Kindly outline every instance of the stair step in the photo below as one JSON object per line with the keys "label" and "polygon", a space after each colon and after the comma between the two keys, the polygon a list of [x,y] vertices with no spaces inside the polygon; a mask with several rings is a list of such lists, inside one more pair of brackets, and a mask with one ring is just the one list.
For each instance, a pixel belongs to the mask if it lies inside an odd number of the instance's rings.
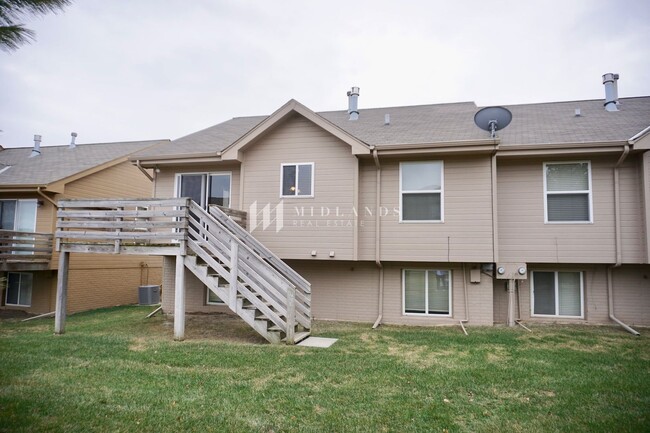
{"label": "stair step", "polygon": [[[299,332],[294,334],[294,344],[296,344],[310,336],[310,332],[306,331],[304,332]],[[286,337],[281,340],[282,342],[286,342]]]}

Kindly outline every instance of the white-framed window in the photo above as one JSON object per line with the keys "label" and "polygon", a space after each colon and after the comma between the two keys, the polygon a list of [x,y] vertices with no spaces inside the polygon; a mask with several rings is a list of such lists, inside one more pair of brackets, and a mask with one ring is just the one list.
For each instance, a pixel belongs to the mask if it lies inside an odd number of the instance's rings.
{"label": "white-framed window", "polygon": [[208,205],[219,205],[225,207],[231,207],[231,182],[232,176],[231,172],[214,172],[210,173],[176,173],[176,186],[175,188],[177,197],[189,197],[202,207],[206,209]]}
{"label": "white-framed window", "polygon": [[11,306],[30,307],[32,295],[33,277],[33,273],[7,272],[7,278],[5,304]]}
{"label": "white-framed window", "polygon": [[12,231],[35,232],[36,228],[37,199],[22,199],[20,200],[0,200],[0,229]]}
{"label": "white-framed window", "polygon": [[280,197],[310,198],[314,196],[314,162],[309,162],[305,163],[281,163],[281,186]]}
{"label": "white-framed window", "polygon": [[584,290],[583,273],[578,271],[533,271],[531,281],[531,316],[551,317],[584,318]]}
{"label": "white-framed window", "polygon": [[226,303],[218,297],[215,293],[206,286],[205,285],[206,295],[206,305],[223,305]]}
{"label": "white-framed window", "polygon": [[420,161],[416,162],[400,162],[400,222],[444,222],[444,197],[443,190],[444,178],[442,161]]}
{"label": "white-framed window", "polygon": [[578,161],[576,162],[548,162],[543,164],[544,175],[545,223],[593,223],[592,197],[591,168],[590,161]]}
{"label": "white-framed window", "polygon": [[404,269],[402,273],[403,291],[403,313],[407,315],[446,316],[447,317],[451,316],[452,307],[451,284],[451,270],[432,270]]}

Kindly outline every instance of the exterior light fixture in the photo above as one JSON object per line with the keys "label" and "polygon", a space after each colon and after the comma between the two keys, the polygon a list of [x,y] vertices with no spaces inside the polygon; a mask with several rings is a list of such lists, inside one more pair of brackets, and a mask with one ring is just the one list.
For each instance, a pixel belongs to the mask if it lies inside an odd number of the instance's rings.
{"label": "exterior light fixture", "polygon": [[505,268],[501,266],[497,268],[497,272],[499,275],[503,275],[505,272]]}

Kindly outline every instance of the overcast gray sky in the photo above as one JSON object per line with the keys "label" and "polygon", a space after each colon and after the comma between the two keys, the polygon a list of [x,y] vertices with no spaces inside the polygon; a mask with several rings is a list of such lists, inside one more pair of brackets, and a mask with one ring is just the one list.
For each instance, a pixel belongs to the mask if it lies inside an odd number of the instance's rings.
{"label": "overcast gray sky", "polygon": [[31,146],[34,133],[43,134],[43,145],[68,144],[71,130],[79,133],[78,143],[167,138],[174,139],[233,117],[271,113],[293,97],[315,111],[347,109],[346,91],[353,85],[360,86],[359,108],[474,101],[480,106],[600,98],[605,97],[600,75],[607,72],[620,73],[619,96],[650,96],[650,0],[430,1],[329,0],[323,1],[111,0],[77,0],[62,13],[25,22],[37,32],[37,41],[10,54],[0,53],[0,144],[5,147]]}

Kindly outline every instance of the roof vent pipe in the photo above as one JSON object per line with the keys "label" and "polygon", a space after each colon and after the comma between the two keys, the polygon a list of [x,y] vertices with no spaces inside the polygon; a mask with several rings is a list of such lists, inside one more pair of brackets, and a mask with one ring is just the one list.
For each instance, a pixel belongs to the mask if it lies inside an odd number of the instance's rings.
{"label": "roof vent pipe", "polygon": [[359,118],[358,103],[359,92],[360,88],[358,87],[352,87],[351,91],[348,91],[347,93],[349,105],[348,112],[349,116],[349,120],[356,120]]}
{"label": "roof vent pipe", "polygon": [[76,145],[75,141],[78,134],[76,132],[72,132],[71,135],[71,139],[70,143],[69,148],[72,149],[76,147]]}
{"label": "roof vent pipe", "polygon": [[29,158],[33,157],[38,156],[41,154],[40,147],[42,136],[40,135],[34,135],[34,146]]}
{"label": "roof vent pipe", "polygon": [[390,114],[386,113],[388,114],[385,114],[384,121],[384,125],[390,125]]}
{"label": "roof vent pipe", "polygon": [[619,74],[609,73],[605,73],[602,77],[605,88],[605,101],[604,106],[606,110],[611,112],[618,111],[617,105],[618,103],[618,96],[617,81],[619,78]]}

